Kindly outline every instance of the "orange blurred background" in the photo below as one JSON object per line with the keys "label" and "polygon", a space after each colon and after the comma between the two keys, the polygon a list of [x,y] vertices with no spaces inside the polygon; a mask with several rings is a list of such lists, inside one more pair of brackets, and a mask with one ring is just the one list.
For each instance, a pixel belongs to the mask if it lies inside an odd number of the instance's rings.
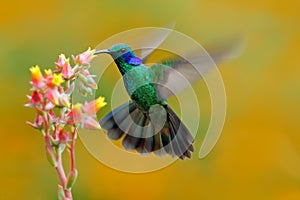
{"label": "orange blurred background", "polygon": [[[34,110],[23,108],[26,101],[25,95],[29,93],[29,67],[38,63],[42,68],[52,67],[59,54],[64,53],[69,56],[86,50],[89,46],[94,47],[100,42],[112,35],[128,29],[147,26],[163,26],[175,21],[176,25],[175,29],[188,35],[203,44],[235,34],[244,34],[247,39],[247,46],[241,57],[227,64],[220,70],[223,76],[228,99],[227,117],[223,133],[212,153],[202,161],[197,158],[202,139],[198,137],[195,142],[196,152],[191,160],[179,161],[159,171],[145,174],[129,174],[116,171],[105,166],[92,157],[78,139],[76,148],[79,177],[73,189],[74,199],[279,199],[300,199],[300,129],[299,125],[300,107],[300,63],[299,59],[300,45],[300,1],[254,1],[243,2],[231,0],[210,2],[169,0],[165,1],[98,1],[94,0],[78,1],[57,1],[43,2],[30,0],[28,1],[7,1],[1,3],[2,8],[0,20],[1,61],[0,88],[2,93],[0,101],[1,121],[1,132],[0,199],[56,199],[56,191],[58,179],[54,169],[49,164],[45,156],[42,136],[36,131],[24,124],[26,120],[34,120]],[[110,89],[109,82],[106,90]]]}

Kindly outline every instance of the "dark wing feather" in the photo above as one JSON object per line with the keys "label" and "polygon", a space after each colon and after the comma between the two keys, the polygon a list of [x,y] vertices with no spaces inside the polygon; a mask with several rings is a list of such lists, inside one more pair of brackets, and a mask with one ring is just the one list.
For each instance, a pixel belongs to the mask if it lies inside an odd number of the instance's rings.
{"label": "dark wing feather", "polygon": [[135,150],[142,154],[148,154],[152,152],[157,155],[160,156],[167,154],[178,157],[182,159],[186,157],[191,157],[191,152],[193,149],[192,145],[194,140],[193,137],[171,108],[166,105],[163,108],[167,113],[166,121],[161,130],[156,133],[153,131],[157,130],[155,119],[151,124],[151,118],[149,114],[142,110],[133,102],[128,102],[115,109],[104,117],[100,122],[101,127],[107,130],[108,138],[115,140],[122,138],[123,135],[122,146],[127,150]]}

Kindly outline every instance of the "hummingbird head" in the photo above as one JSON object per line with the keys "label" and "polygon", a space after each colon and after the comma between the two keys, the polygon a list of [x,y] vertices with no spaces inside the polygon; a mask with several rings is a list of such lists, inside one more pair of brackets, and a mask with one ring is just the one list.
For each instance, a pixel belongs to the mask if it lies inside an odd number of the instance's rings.
{"label": "hummingbird head", "polygon": [[142,60],[135,55],[135,54],[129,45],[125,44],[116,44],[109,48],[110,49],[100,50],[96,51],[95,54],[107,53],[111,55],[116,62],[125,62],[131,65],[136,66],[141,64],[142,62]]}

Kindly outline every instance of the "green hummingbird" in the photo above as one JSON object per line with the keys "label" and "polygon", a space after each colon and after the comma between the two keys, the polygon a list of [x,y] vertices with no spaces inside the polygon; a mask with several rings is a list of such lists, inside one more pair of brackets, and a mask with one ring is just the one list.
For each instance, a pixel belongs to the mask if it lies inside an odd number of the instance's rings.
{"label": "green hummingbird", "polygon": [[199,69],[183,58],[175,58],[164,60],[149,67],[144,64],[144,60],[137,56],[129,45],[125,44],[117,44],[107,49],[95,51],[95,54],[109,54],[113,59],[123,77],[124,85],[127,91],[130,96],[131,100],[116,108],[109,113],[100,120],[100,126],[107,131],[108,138],[115,140],[122,139],[122,145],[127,150],[135,150],[141,154],[148,154],[152,152],[160,156],[167,154],[182,159],[186,158],[191,158],[191,154],[194,150],[193,146],[194,138],[188,129],[168,104],[167,99],[186,88],[192,83],[198,80],[208,71],[213,68],[211,58],[217,62],[225,60],[223,54],[219,52],[213,55],[207,56],[200,56],[193,58],[192,62],[200,63],[201,68]]}

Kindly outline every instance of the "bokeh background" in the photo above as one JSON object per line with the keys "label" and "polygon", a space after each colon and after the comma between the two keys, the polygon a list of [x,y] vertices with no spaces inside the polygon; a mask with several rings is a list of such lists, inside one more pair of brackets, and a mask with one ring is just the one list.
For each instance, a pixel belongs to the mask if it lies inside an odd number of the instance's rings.
{"label": "bokeh background", "polygon": [[[258,199],[300,199],[300,129],[299,125],[300,107],[300,63],[299,58],[300,46],[300,4],[298,0],[280,1],[237,1],[233,0],[219,1],[173,0],[161,1],[157,0],[147,1],[121,1],[117,0],[105,1],[88,0],[82,1],[54,1],[45,2],[31,0],[27,1],[1,1],[0,34],[1,47],[0,52],[1,69],[0,76],[0,117],[1,131],[0,199],[56,199],[56,191],[58,180],[55,170],[51,168],[45,156],[42,137],[38,132],[25,125],[25,121],[34,119],[34,110],[23,108],[29,88],[30,75],[28,70],[30,66],[38,64],[43,68],[52,67],[59,54],[64,53],[69,56],[83,51],[89,46],[94,47],[100,42],[112,35],[128,29],[146,26],[162,26],[176,21],[175,29],[188,35],[204,45],[235,34],[243,34],[247,39],[247,44],[242,56],[220,68],[224,81],[228,97],[227,117],[222,136],[211,154],[203,160],[199,160],[196,152],[191,160],[179,161],[164,169],[146,174],[129,174],[116,171],[105,166],[92,157],[79,140],[76,147],[79,178],[73,190],[74,199]],[[195,144],[198,153],[207,124],[208,117],[203,116],[204,123],[200,128]],[[195,87],[199,89],[199,99],[204,83],[199,82]],[[104,90],[108,92],[111,88],[109,81]]]}

